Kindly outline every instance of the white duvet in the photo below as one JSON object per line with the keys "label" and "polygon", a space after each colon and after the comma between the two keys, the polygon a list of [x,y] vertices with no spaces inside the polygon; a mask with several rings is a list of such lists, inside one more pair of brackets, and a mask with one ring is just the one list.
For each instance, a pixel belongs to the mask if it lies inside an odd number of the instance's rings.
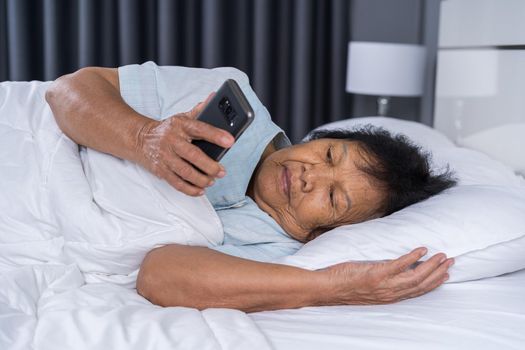
{"label": "white duvet", "polygon": [[[220,221],[206,197],[189,197],[173,189],[167,184],[136,165],[96,151],[80,148],[60,131],[43,96],[48,83],[33,82],[29,83],[2,83],[0,87],[0,127],[2,151],[0,161],[1,210],[0,222],[2,251],[0,263],[4,267],[42,263],[76,264],[89,280],[105,279],[108,275],[120,280],[136,272],[145,254],[154,247],[170,243],[207,246],[220,244],[224,238]],[[111,188],[104,188],[101,177],[116,178]],[[116,196],[111,203],[107,200],[113,190]],[[120,186],[125,190],[117,190],[114,186]]]}

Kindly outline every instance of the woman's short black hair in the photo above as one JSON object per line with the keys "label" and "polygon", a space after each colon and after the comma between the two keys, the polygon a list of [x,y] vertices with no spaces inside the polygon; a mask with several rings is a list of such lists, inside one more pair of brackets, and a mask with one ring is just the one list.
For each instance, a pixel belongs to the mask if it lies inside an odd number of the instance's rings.
{"label": "woman's short black hair", "polygon": [[455,185],[456,181],[448,167],[442,173],[436,174],[432,172],[430,165],[431,156],[413,143],[405,136],[400,134],[394,135],[382,128],[370,125],[366,125],[358,128],[347,130],[340,129],[315,131],[310,134],[308,140],[314,140],[324,138],[342,139],[352,141],[357,141],[366,153],[364,165],[358,166],[364,172],[380,183],[377,183],[386,189],[386,198],[379,210],[383,215],[387,215],[437,194]]}

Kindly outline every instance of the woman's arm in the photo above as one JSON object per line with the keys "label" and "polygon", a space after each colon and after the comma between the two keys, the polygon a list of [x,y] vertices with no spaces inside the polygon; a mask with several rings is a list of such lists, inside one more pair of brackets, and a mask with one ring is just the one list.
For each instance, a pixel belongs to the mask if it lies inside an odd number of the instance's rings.
{"label": "woman's arm", "polygon": [[177,245],[169,245],[151,251],[144,260],[137,281],[137,291],[153,303],[164,306],[183,306],[203,309],[213,307],[235,308],[248,312],[319,305],[366,304],[380,304],[389,303],[421,295],[435,289],[448,278],[447,270],[453,261],[442,254],[437,254],[414,269],[410,269],[411,265],[418,261],[425,253],[425,249],[420,248],[396,260],[378,263],[346,263],[333,266],[323,270],[311,271],[284,265],[257,262],[227,255],[207,248]]}
{"label": "woman's arm", "polygon": [[[230,147],[233,143],[233,137],[226,132],[194,119],[206,104],[202,103],[188,113],[182,113],[162,121],[153,120],[138,113],[125,103],[120,94],[117,69],[93,67],[88,67],[57,79],[46,92],[46,99],[52,110],[58,125],[65,134],[78,144],[138,163],[179,190],[189,195],[200,195],[205,187],[210,185],[214,178],[224,176],[224,168],[217,162],[211,159],[197,147],[191,144],[190,139],[203,139],[217,144],[223,147]],[[197,171],[194,166],[198,167],[202,172]]]}
{"label": "woman's arm", "polygon": [[82,69],[72,74],[63,76],[56,80],[46,92],[46,99],[52,110],[57,123],[63,132],[78,144],[114,155],[120,158],[137,162],[139,154],[139,135],[150,119],[136,112],[124,102],[119,93],[119,83],[117,69],[91,67]]}

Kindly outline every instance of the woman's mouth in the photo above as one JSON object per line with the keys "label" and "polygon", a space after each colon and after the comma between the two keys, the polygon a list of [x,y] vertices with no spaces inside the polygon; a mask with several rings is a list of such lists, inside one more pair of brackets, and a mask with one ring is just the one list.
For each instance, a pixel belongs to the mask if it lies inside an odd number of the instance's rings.
{"label": "woman's mouth", "polygon": [[281,175],[281,185],[283,192],[288,198],[289,201],[290,197],[290,174],[286,166],[283,166],[283,169]]}

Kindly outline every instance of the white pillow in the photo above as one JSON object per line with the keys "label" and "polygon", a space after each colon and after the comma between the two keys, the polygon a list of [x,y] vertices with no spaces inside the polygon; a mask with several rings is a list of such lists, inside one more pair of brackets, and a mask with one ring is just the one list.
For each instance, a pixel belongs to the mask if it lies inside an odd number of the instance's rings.
{"label": "white pillow", "polygon": [[439,252],[445,252],[447,256],[456,258],[456,264],[451,268],[449,283],[495,276],[525,268],[525,182],[504,165],[478,152],[457,147],[442,134],[422,124],[388,118],[373,117],[352,119],[326,125],[320,128],[351,128],[359,125],[370,124],[380,126],[394,133],[403,133],[424,149],[433,152],[433,168],[437,171],[443,170],[448,162],[458,178],[458,185],[440,194],[385,217],[358,224],[342,226],[332,230],[305,245],[294,255],[284,258],[278,262],[310,269],[316,269],[351,260],[375,260],[394,259],[419,246],[426,246],[429,251],[425,259]]}

